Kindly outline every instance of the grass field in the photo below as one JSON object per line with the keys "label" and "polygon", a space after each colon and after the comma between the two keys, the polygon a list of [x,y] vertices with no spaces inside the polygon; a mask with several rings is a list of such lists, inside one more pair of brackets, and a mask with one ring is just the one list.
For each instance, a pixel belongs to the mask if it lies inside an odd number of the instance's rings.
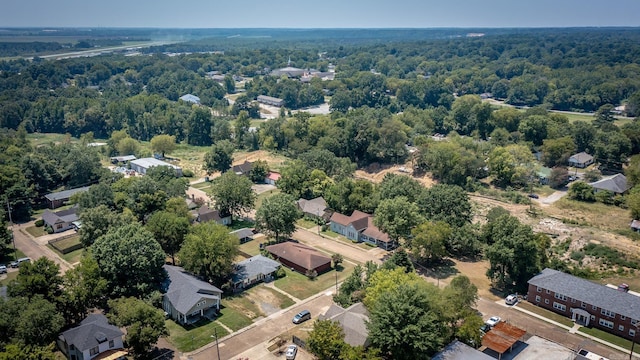
{"label": "grass field", "polygon": [[310,229],[317,228],[318,225],[315,223],[311,221],[304,219],[300,219],[296,221],[296,224],[306,229]]}
{"label": "grass field", "polygon": [[168,341],[176,347],[179,351],[184,352],[192,351],[216,340],[212,336],[217,332],[218,339],[227,335],[229,332],[216,322],[206,321],[201,321],[188,328],[183,327],[171,320],[166,320],[165,324],[169,333]]}
{"label": "grass field", "polygon": [[226,326],[234,331],[236,331],[252,324],[252,320],[240,312],[239,312],[232,308],[226,307],[220,309],[221,316],[217,320]]}
{"label": "grass field", "polygon": [[84,252],[84,249],[78,249],[63,255],[62,256],[63,259],[71,264],[72,264],[76,263],[80,261]]}
{"label": "grass field", "polygon": [[304,275],[286,268],[286,276],[275,281],[275,286],[299,299],[304,299],[329,288],[337,282],[341,282],[343,280],[350,274],[353,269],[354,265],[345,262],[341,271],[332,270],[321,275],[312,280],[308,278]]}
{"label": "grass field", "polygon": [[580,327],[579,331],[593,336],[613,344],[617,345],[626,349],[631,350],[632,342],[628,340],[598,329],[594,328]]}
{"label": "grass field", "polygon": [[254,240],[252,240],[240,245],[239,248],[241,251],[253,256],[260,254],[259,243],[258,241]]}
{"label": "grass field", "polygon": [[25,229],[27,233],[34,237],[39,237],[47,234],[47,233],[44,226],[38,227],[34,226],[30,226]]}
{"label": "grass field", "polygon": [[525,301],[520,301],[517,306],[542,316],[546,318],[562,324],[569,327],[573,327],[573,322],[568,318],[537,306],[536,306]]}
{"label": "grass field", "polygon": [[553,204],[553,208],[559,210],[556,215],[551,208],[545,209],[549,214],[563,218],[571,219],[580,223],[589,224],[587,225],[606,230],[615,230],[628,228],[629,220],[629,211],[612,205],[608,205],[596,202],[590,203],[572,200],[567,197],[564,197]]}
{"label": "grass field", "polygon": [[265,199],[281,192],[280,189],[275,189],[260,194],[258,195],[257,196],[254,209],[259,209],[261,205],[264,200]]}

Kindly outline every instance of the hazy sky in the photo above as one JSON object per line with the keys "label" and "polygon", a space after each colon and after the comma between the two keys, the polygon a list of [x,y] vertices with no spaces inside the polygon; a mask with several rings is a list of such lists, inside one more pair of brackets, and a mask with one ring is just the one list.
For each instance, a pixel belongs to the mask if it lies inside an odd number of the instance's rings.
{"label": "hazy sky", "polygon": [[225,0],[2,0],[0,8],[0,27],[169,27],[192,28],[343,28],[364,27],[369,28],[402,27],[424,28],[437,27],[561,27],[584,26],[640,26],[640,0],[421,0]]}

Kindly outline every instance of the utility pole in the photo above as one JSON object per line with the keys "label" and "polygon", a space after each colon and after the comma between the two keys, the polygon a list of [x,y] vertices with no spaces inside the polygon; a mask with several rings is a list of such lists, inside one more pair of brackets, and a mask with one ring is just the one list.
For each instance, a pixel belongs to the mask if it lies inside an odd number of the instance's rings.
{"label": "utility pole", "polygon": [[214,326],[214,331],[216,342],[216,347],[218,360],[220,360],[219,346],[218,341],[217,330]]}
{"label": "utility pole", "polygon": [[13,229],[13,225],[11,213],[11,208],[9,202],[8,197],[6,197],[7,209],[11,231],[11,237],[13,245],[14,251],[14,261],[18,260],[17,259],[17,252],[15,244],[15,239]]}

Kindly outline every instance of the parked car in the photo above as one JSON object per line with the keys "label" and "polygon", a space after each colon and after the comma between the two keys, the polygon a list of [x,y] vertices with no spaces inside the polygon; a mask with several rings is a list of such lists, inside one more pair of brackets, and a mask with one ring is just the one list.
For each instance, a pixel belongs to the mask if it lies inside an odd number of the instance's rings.
{"label": "parked car", "polygon": [[19,264],[17,261],[13,261],[8,265],[12,268],[18,268]]}
{"label": "parked car", "polygon": [[487,324],[483,324],[480,328],[481,334],[483,335],[490,331],[492,327]]}
{"label": "parked car", "polygon": [[491,327],[493,327],[498,324],[501,320],[501,318],[497,316],[494,316],[490,318],[484,323],[487,325]]}
{"label": "parked car", "polygon": [[299,324],[310,319],[311,317],[311,315],[309,311],[308,310],[304,310],[299,313],[295,315],[292,321],[295,324]]}
{"label": "parked car", "polygon": [[288,360],[294,360],[297,354],[297,346],[295,345],[289,345],[286,350],[285,354],[285,358]]}
{"label": "parked car", "polygon": [[19,268],[20,264],[21,264],[25,262],[31,262],[31,259],[28,257],[23,257],[25,258],[20,258],[17,260],[18,266]]}
{"label": "parked car", "polygon": [[517,295],[513,294],[509,295],[505,298],[505,303],[508,305],[513,305],[517,303],[518,302],[518,298]]}
{"label": "parked car", "polygon": [[528,197],[535,199],[538,199],[539,197],[538,195],[534,193],[530,193],[529,195],[528,193]]}
{"label": "parked car", "polygon": [[4,265],[0,265],[0,274],[7,273],[7,271],[8,271],[6,266]]}

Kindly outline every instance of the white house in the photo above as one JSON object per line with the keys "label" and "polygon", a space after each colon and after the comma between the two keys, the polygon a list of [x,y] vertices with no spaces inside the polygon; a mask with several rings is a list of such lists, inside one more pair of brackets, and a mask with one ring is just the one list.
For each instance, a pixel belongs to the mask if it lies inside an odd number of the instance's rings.
{"label": "white house", "polygon": [[146,174],[147,170],[152,167],[159,166],[167,166],[173,168],[176,172],[176,176],[182,176],[182,169],[178,166],[159,160],[155,158],[143,158],[139,159],[133,160],[129,163],[131,169],[141,174]]}
{"label": "white house", "polygon": [[164,287],[165,293],[163,297],[163,308],[169,317],[180,323],[186,324],[196,322],[202,317],[206,317],[209,312],[218,312],[220,305],[220,301],[223,291],[205,281],[200,280],[179,267],[168,265],[164,265],[164,269],[167,271],[168,277]]}
{"label": "white house", "polygon": [[95,358],[103,354],[104,357],[108,353],[110,359],[124,359],[127,353],[123,348],[123,332],[116,326],[109,324],[108,320],[103,314],[91,314],[81,322],[79,326],[70,329],[60,334],[57,340],[57,344],[68,360],[87,360]]}

